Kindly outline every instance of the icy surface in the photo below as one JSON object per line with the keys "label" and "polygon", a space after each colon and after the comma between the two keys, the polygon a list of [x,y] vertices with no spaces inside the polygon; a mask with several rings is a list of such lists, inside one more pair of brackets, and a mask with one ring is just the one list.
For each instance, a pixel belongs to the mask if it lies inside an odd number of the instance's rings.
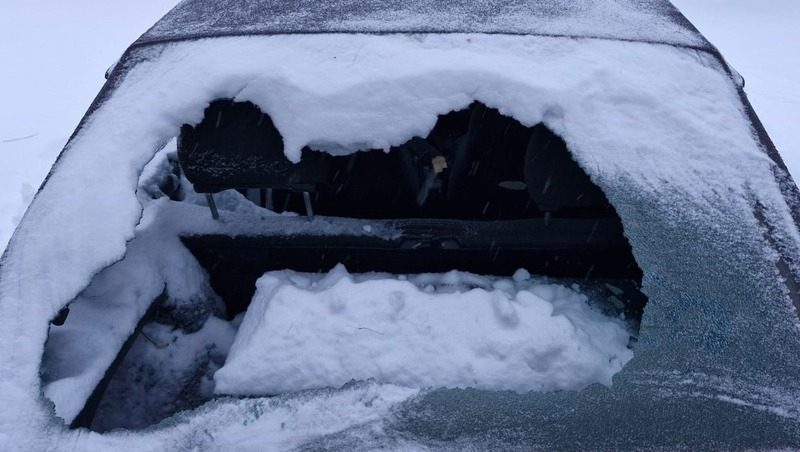
{"label": "icy surface", "polygon": [[586,297],[565,286],[538,283],[520,275],[517,279],[490,278],[457,272],[423,275],[410,278],[376,274],[351,275],[340,265],[324,276],[287,271],[266,273],[257,283],[257,289],[224,367],[214,375],[217,394],[268,395],[301,390],[341,386],[351,380],[371,380],[416,388],[439,387],[524,391],[576,390],[596,382],[611,386],[611,379],[634,354],[627,348],[630,335],[622,323],[589,308]]}
{"label": "icy surface", "polygon": [[240,35],[247,33],[259,34],[343,32],[378,33],[397,32],[484,33],[529,34],[633,40],[705,47],[708,43],[667,0],[575,0],[566,2],[557,0],[521,0],[507,1],[495,0],[442,2],[434,0],[334,0],[323,2],[305,0],[292,2],[272,0],[189,0],[181,3],[143,36],[139,43],[206,36]]}
{"label": "icy surface", "polygon": [[[138,62],[90,117],[68,147],[22,221],[0,265],[0,402],[0,449],[40,450],[62,446],[83,449],[184,449],[268,438],[286,416],[307,425],[294,433],[294,441],[332,441],[345,451],[365,442],[377,448],[398,438],[418,438],[426,444],[492,438],[499,444],[522,442],[547,449],[567,438],[580,438],[605,449],[653,446],[690,449],[779,448],[798,444],[800,432],[793,414],[799,412],[797,318],[775,266],[775,253],[763,239],[765,227],[753,216],[753,201],[762,202],[766,221],[796,251],[798,233],[772,175],[774,167],[752,137],[733,83],[715,60],[704,53],[636,43],[509,36],[312,36],[221,39],[136,50],[129,60]],[[481,391],[437,391],[410,399],[410,393],[378,386],[284,397],[278,401],[217,401],[146,432],[101,435],[66,430],[41,396],[40,366],[50,319],[87,287],[95,274],[121,259],[150,217],[207,230],[216,228],[201,207],[189,205],[161,215],[154,214],[170,201],[143,202],[135,193],[139,172],[163,144],[177,135],[180,124],[198,122],[210,100],[221,97],[253,101],[271,115],[286,140],[288,156],[296,158],[305,143],[339,153],[400,143],[429,131],[438,115],[479,100],[530,126],[542,121],[563,137],[576,158],[617,208],[639,264],[645,273],[644,289],[649,298],[634,358],[616,375],[613,388],[519,395]],[[243,227],[251,231],[281,223],[254,217]],[[710,376],[711,385],[681,377],[699,373]],[[146,268],[159,269],[156,257]]]}
{"label": "icy surface", "polygon": [[179,411],[195,408],[212,397],[214,385],[212,378],[214,373],[223,363],[234,337],[235,329],[227,322],[211,315],[197,332],[188,333],[172,326],[154,322],[145,325],[111,381],[97,410],[92,427],[96,431],[107,431],[113,428],[142,429],[156,423]]}

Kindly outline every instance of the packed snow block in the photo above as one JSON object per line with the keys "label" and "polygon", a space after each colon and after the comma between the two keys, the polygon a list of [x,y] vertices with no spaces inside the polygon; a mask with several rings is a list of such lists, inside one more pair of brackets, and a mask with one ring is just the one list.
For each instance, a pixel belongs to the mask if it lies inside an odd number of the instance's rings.
{"label": "packed snow block", "polygon": [[576,390],[596,382],[610,386],[613,375],[633,356],[628,346],[630,335],[622,321],[608,317],[589,306],[587,297],[566,286],[538,282],[521,270],[513,278],[481,277],[466,273],[427,274],[409,277],[381,274],[351,275],[340,265],[324,276],[286,271],[268,272],[257,283],[257,290],[224,365],[214,376],[217,394],[246,395],[270,395],[315,388],[340,387],[352,380],[374,379],[379,382],[420,388],[439,387],[527,391]]}

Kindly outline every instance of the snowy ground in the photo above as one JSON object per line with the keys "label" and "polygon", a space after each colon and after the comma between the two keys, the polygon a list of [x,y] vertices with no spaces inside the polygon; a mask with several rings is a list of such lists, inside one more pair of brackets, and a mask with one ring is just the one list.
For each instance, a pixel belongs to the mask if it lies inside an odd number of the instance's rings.
{"label": "snowy ground", "polygon": [[0,111],[0,249],[4,249],[13,230],[55,159],[103,83],[105,71],[139,35],[178,1],[172,0],[111,0],[107,1],[73,0],[66,2],[55,0],[1,0],[0,6],[0,101],[3,107]]}
{"label": "snowy ground", "polygon": [[[78,0],[63,3],[55,0],[4,0],[0,18],[0,98],[4,107],[0,112],[0,250],[4,248],[15,226],[58,153],[102,84],[104,72],[136,37],[177,2],[173,0],[106,1]],[[793,107],[800,107],[800,52],[795,51],[800,43],[800,3],[795,0],[673,0],[747,80],[747,92],[793,174],[800,174],[800,132],[796,131],[800,115]]]}

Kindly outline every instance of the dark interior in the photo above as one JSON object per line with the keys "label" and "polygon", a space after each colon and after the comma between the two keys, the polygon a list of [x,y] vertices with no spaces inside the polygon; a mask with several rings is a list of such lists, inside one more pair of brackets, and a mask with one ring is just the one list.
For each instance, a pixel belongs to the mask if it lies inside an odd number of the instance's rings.
{"label": "dark interior", "polygon": [[[306,215],[290,221],[314,221],[314,215],[340,218],[397,231],[391,235],[346,233],[330,235],[267,232],[245,236],[187,235],[181,239],[207,271],[214,291],[222,298],[229,319],[246,310],[254,293],[256,280],[269,270],[289,269],[306,272],[325,272],[342,262],[351,273],[378,272],[410,274],[456,270],[507,277],[522,267],[533,274],[558,278],[557,283],[577,286],[606,314],[624,316],[636,330],[647,300],[640,290],[642,274],[632,254],[617,213],[600,190],[572,158],[564,141],[541,124],[529,128],[477,102],[465,109],[442,115],[428,137],[416,137],[388,152],[370,150],[339,158],[305,148],[300,163],[292,163],[283,156],[283,140],[269,117],[252,104],[221,100],[211,103],[201,124],[183,126],[178,147],[178,161],[171,161],[176,176],[182,170],[197,192],[206,193],[212,215],[219,218],[227,213],[215,209],[213,193],[236,188],[254,202],[277,211],[293,211]],[[202,384],[219,364],[209,350],[186,367],[171,370],[173,376],[162,382],[159,361],[150,362],[142,350],[157,350],[168,346],[145,334],[145,328],[173,327],[187,335],[200,329],[216,305],[198,303],[185,312],[170,308],[166,295],[155,301],[71,426],[103,431],[121,427],[134,429],[153,424],[181,410],[192,409],[209,399]],[[159,191],[179,201],[182,191],[177,177],[168,177]]]}
{"label": "dark interior", "polygon": [[465,109],[442,115],[427,138],[415,137],[388,153],[375,150],[339,157],[305,148],[300,163],[293,164],[283,156],[283,140],[269,117],[252,104],[220,100],[210,104],[202,122],[194,127],[187,125],[181,129],[179,156],[183,170],[198,192],[212,193],[231,188],[264,191],[252,199],[279,211],[304,211],[303,192],[310,193],[314,212],[320,215],[374,219],[417,218],[475,220],[504,220],[543,217],[545,213],[572,218],[598,218],[615,216],[614,211],[601,191],[572,159],[563,140],[541,125],[528,127],[477,102]]}
{"label": "dark interior", "polygon": [[[305,148],[300,162],[295,164],[284,158],[282,137],[269,117],[251,103],[217,100],[208,106],[202,123],[182,127],[178,150],[181,168],[196,191],[211,194],[228,189],[238,189],[256,203],[274,210],[378,221],[402,232],[397,237],[386,239],[363,235],[328,235],[186,236],[183,241],[209,273],[212,285],[227,305],[229,317],[245,310],[255,290],[255,280],[266,271],[284,269],[322,273],[341,262],[352,272],[420,273],[459,270],[482,274],[507,275],[522,267],[534,274],[563,278],[626,281],[638,287],[642,277],[623,232],[621,221],[603,193],[572,158],[564,141],[542,124],[528,127],[480,103],[441,116],[428,137],[415,137],[390,151],[370,150],[339,157]],[[632,297],[638,299],[625,304],[629,314],[640,318],[644,297]]]}

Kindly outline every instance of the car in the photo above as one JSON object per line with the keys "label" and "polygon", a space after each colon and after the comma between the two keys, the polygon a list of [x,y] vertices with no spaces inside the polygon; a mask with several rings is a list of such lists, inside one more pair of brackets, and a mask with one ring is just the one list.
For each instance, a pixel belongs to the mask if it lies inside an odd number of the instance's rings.
{"label": "car", "polygon": [[263,0],[185,0],[134,42],[107,74],[107,81],[64,149],[12,237],[0,264],[0,448],[5,450],[278,449],[370,450],[697,449],[780,449],[800,446],[800,294],[800,193],[746,97],[743,79],[675,7],[665,0],[460,2],[347,0],[322,3]]}

